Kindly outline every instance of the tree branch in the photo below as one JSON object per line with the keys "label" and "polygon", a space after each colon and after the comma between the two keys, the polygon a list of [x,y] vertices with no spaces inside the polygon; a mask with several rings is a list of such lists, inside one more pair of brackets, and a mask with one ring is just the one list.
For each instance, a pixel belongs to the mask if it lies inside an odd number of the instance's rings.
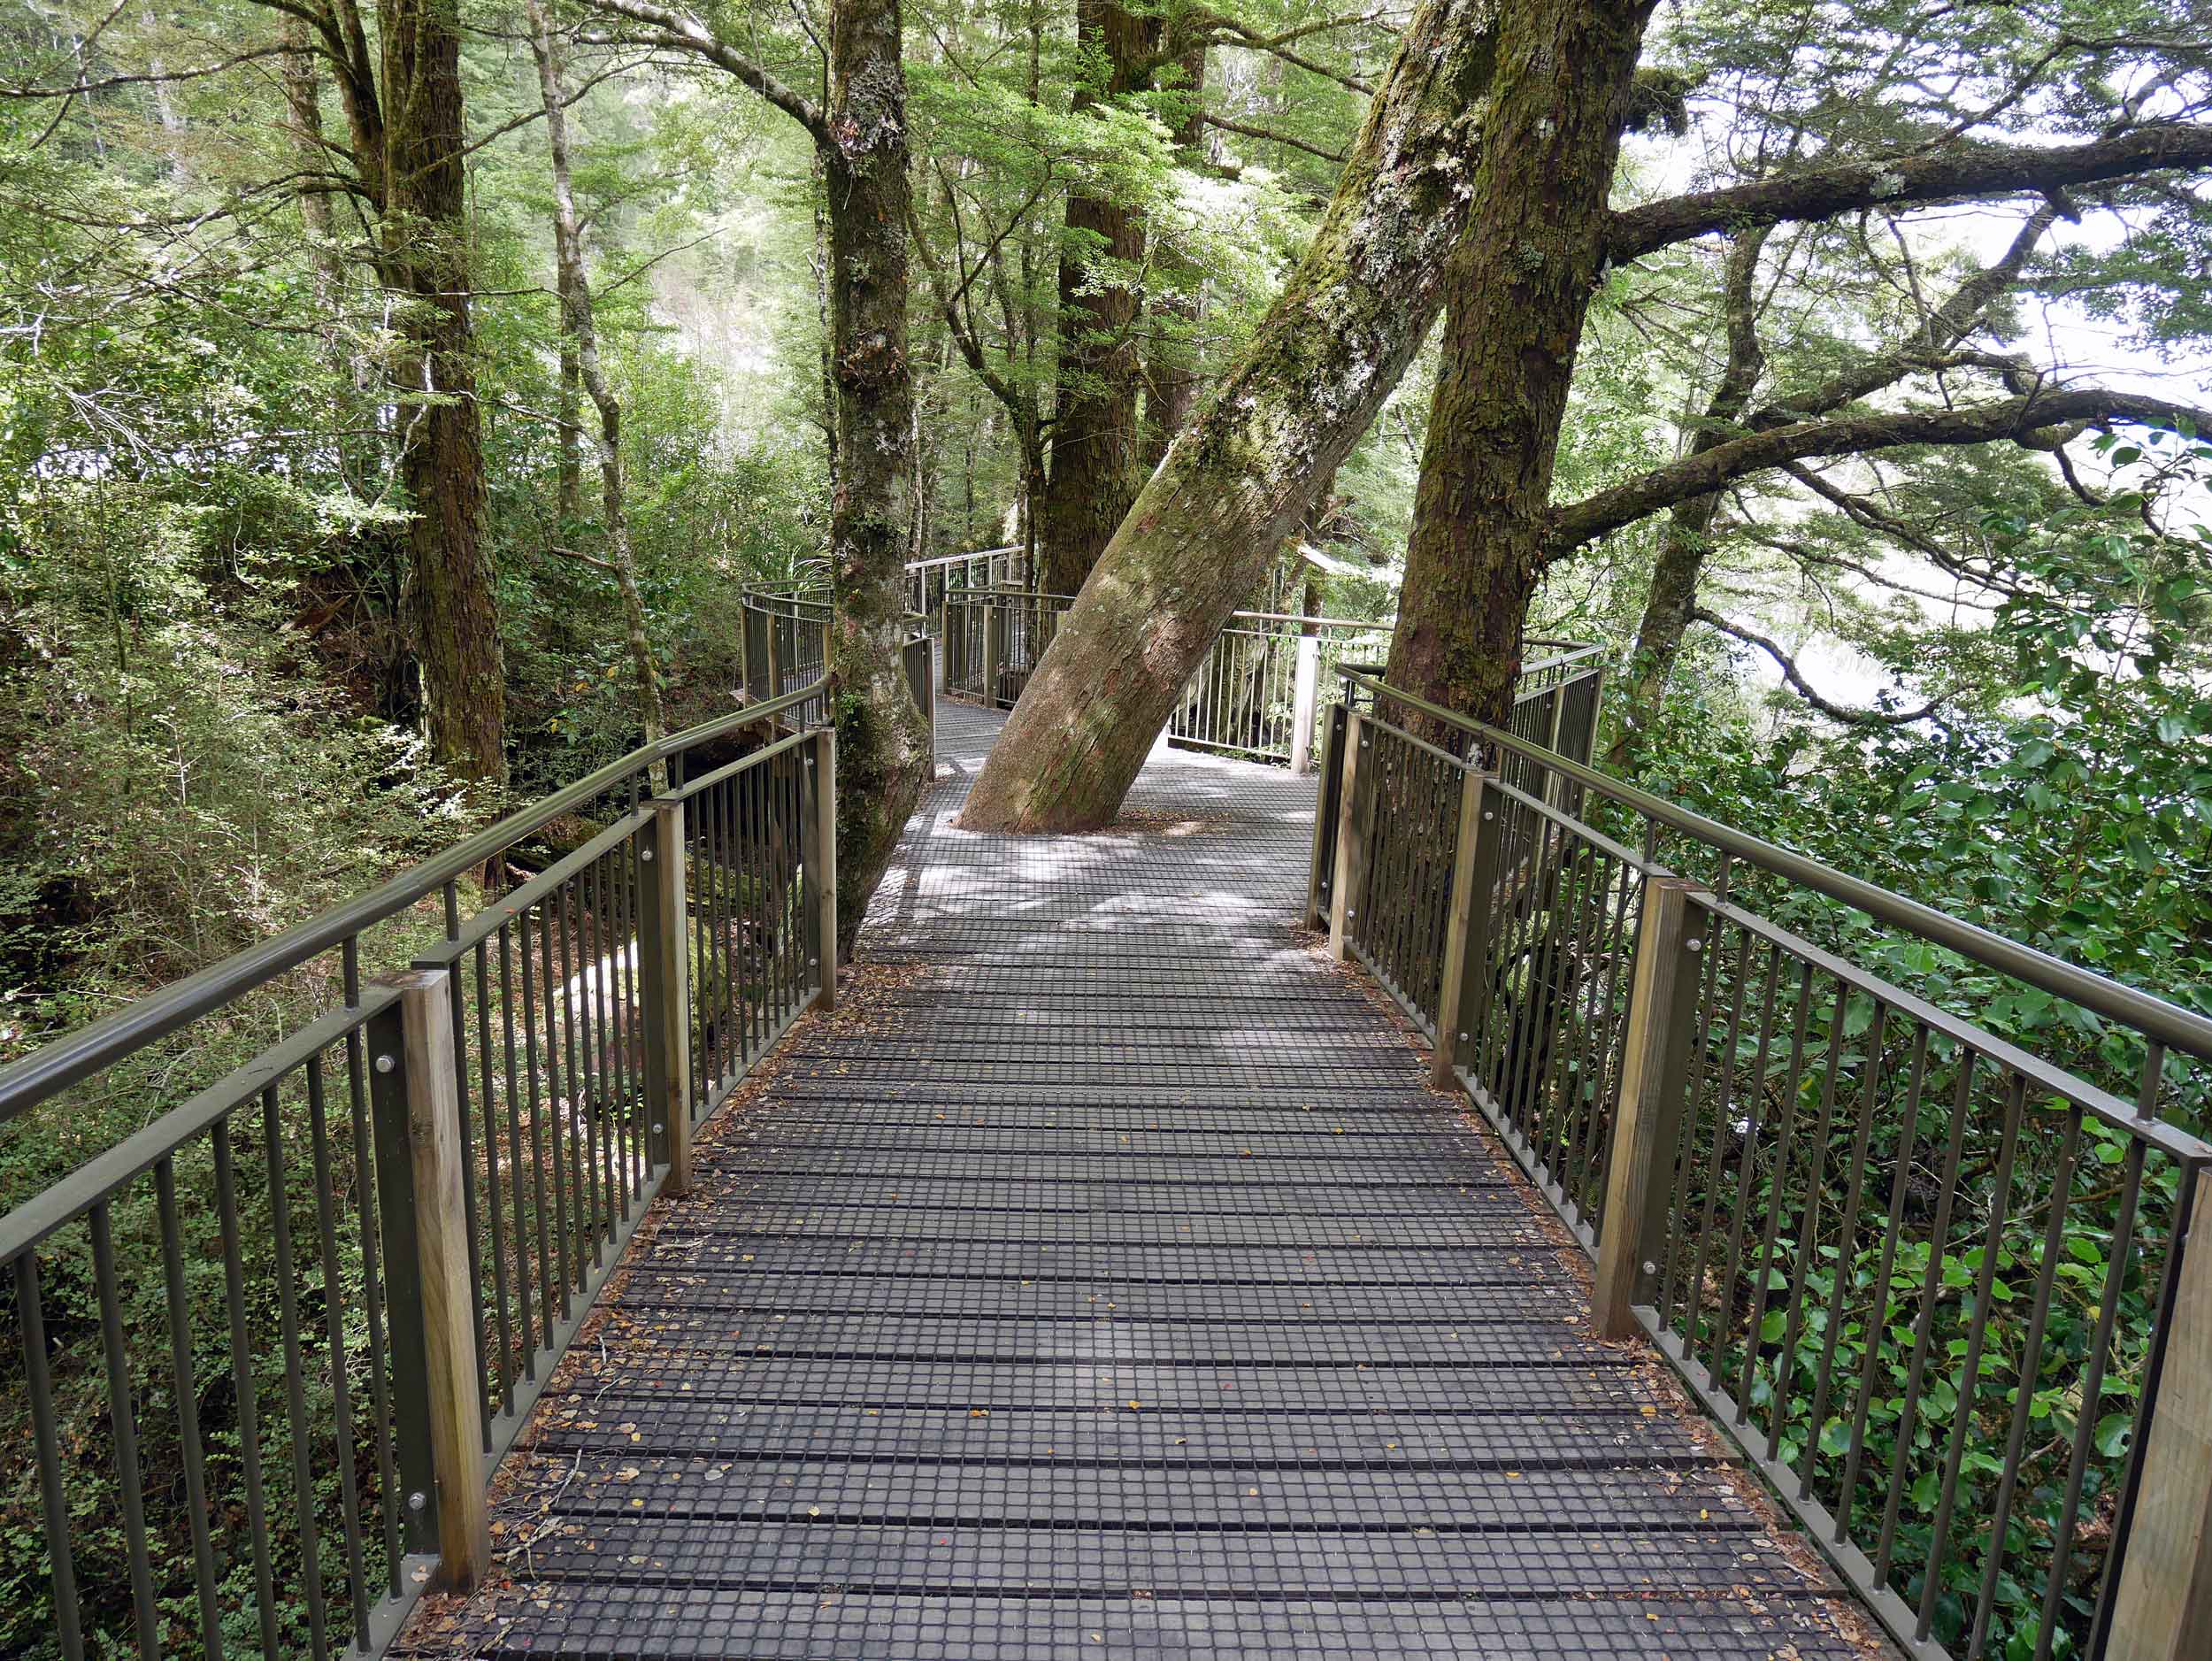
{"label": "tree branch", "polygon": [[592,8],[647,27],[649,33],[641,38],[608,42],[614,44],[641,44],[689,53],[718,66],[796,120],[822,146],[831,142],[826,116],[816,104],[721,39],[711,28],[691,14],[640,0],[588,0]]}
{"label": "tree branch", "polygon": [[1608,257],[1617,264],[1696,236],[1760,224],[1827,219],[1853,210],[2033,194],[2164,170],[2212,167],[2212,125],[2159,121],[2085,144],[2062,146],[1956,145],[1932,154],[1908,153],[1878,160],[1811,170],[1758,181],[1674,197],[1614,213],[1606,242]]}
{"label": "tree branch", "polygon": [[1200,117],[1205,125],[1254,139],[1274,143],[1302,151],[1340,166],[1348,160],[1345,155],[1281,133],[1206,112]]}
{"label": "tree branch", "polygon": [[1786,683],[1805,703],[1830,719],[1847,725],[1862,727],[1908,725],[1929,717],[1940,708],[1942,699],[1932,699],[1919,708],[1905,711],[1871,710],[1836,704],[1821,695],[1808,682],[1791,657],[1774,641],[1732,623],[1701,606],[1692,612],[1694,619],[1720,632],[1759,649],[1775,662]]}
{"label": "tree branch", "polygon": [[2188,421],[2200,432],[2212,433],[2212,412],[2162,399],[2102,388],[2051,391],[1978,405],[1868,414],[1790,423],[1732,439],[1555,511],[1544,556],[1548,563],[1584,543],[1678,502],[1716,491],[1734,478],[1813,457],[1863,453],[1913,445],[1962,445],[2008,440],[2039,450],[2064,441],[2051,429],[2108,421],[2169,427]]}

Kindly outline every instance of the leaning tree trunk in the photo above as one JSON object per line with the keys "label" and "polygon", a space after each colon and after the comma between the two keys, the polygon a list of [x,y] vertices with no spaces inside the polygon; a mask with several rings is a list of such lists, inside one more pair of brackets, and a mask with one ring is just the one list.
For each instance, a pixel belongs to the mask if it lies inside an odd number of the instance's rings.
{"label": "leaning tree trunk", "polygon": [[1443,271],[1468,219],[1470,174],[1485,127],[1499,0],[1425,0],[1409,24],[1313,244],[1242,355],[1147,483],[1061,626],[970,794],[962,823],[976,828],[1085,830],[1111,820],[1188,677],[1231,614],[1263,574],[1323,478],[1342,460],[1404,372],[1440,303]]}
{"label": "leaning tree trunk", "polygon": [[837,0],[831,16],[829,142],[825,154],[831,238],[831,374],[838,471],[829,532],[833,605],[827,650],[838,747],[838,907],[841,951],[849,952],[871,896],[933,770],[931,736],[904,674],[905,561],[912,452],[912,392],[907,327],[909,179],[900,13],[897,0]]}
{"label": "leaning tree trunk", "polygon": [[457,0],[393,0],[385,15],[386,201],[381,227],[387,266],[403,281],[409,298],[402,325],[409,347],[396,373],[405,400],[399,472],[414,511],[409,529],[411,629],[421,665],[425,721],[433,757],[469,781],[504,786],[504,673],[495,579],[482,533],[488,496],[470,306],[470,264],[465,217],[464,131]]}
{"label": "leaning tree trunk", "polygon": [[[1059,346],[1050,469],[1038,513],[1047,588],[1070,594],[1080,588],[1142,483],[1137,427],[1139,350],[1134,328],[1139,299],[1119,273],[1143,259],[1146,238],[1141,216],[1121,203],[1075,190],[1068,198],[1058,270]],[[1110,0],[1077,0],[1078,46],[1102,52],[1109,73],[1102,95],[1111,101],[1145,86],[1160,27],[1158,18],[1137,18]],[[1083,87],[1073,100],[1078,112],[1101,102],[1101,94]]]}
{"label": "leaning tree trunk", "polygon": [[1454,269],[1440,367],[1420,473],[1387,679],[1392,685],[1502,727],[1508,723],[1520,665],[1524,622],[1540,572],[1555,460],[1575,358],[1602,261],[1609,195],[1650,0],[1534,0],[1514,9],[1502,30],[1489,126],[1463,250]]}

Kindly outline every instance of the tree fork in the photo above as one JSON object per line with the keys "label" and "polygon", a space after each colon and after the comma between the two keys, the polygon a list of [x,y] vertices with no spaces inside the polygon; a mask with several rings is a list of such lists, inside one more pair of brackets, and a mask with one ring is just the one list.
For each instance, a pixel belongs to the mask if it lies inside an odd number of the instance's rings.
{"label": "tree fork", "polygon": [[1516,9],[1501,32],[1490,134],[1474,181],[1474,206],[1463,249],[1453,273],[1443,354],[1420,473],[1387,679],[1395,687],[1497,725],[1507,725],[1520,663],[1523,624],[1541,565],[1553,469],[1578,350],[1604,254],[1608,199],[1624,127],[1633,109],[1635,62],[1651,4],[1541,0]]}
{"label": "tree fork", "polygon": [[1471,168],[1483,136],[1500,9],[1495,0],[1425,0],[1407,27],[1314,242],[1242,355],[1146,484],[1057,631],[970,794],[962,824],[984,829],[1091,830],[1112,819],[1188,676],[1234,610],[1263,574],[1310,501],[1316,481],[1340,463],[1406,368],[1440,301],[1443,272],[1469,219]]}

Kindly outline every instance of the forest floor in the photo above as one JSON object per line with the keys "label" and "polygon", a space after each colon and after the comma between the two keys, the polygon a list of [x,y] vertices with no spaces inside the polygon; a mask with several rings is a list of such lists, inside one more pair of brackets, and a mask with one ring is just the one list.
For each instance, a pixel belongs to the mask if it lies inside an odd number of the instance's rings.
{"label": "forest floor", "polygon": [[1160,750],[1113,833],[1081,839],[985,837],[949,827],[998,718],[940,704],[941,777],[876,899],[841,1010],[808,1019],[703,1137],[695,1195],[655,1208],[595,1332],[576,1344],[495,1489],[500,1573],[472,1597],[428,1599],[402,1648],[423,1655],[631,1657],[1859,1657],[1870,1647],[1856,1609],[1671,1383],[1648,1348],[1591,1336],[1586,1260],[1461,1098],[1433,1092],[1412,1029],[1292,927],[1303,894],[1315,787],[1280,770]]}

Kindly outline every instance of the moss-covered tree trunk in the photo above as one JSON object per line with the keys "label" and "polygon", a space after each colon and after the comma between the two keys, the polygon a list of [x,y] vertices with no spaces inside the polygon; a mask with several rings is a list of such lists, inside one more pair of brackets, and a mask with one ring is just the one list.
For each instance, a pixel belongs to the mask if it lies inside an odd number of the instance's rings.
{"label": "moss-covered tree trunk", "polygon": [[1650,0],[1531,0],[1512,9],[1501,29],[1488,135],[1473,182],[1474,204],[1461,258],[1455,263],[1440,372],[1423,458],[1387,680],[1410,692],[1500,725],[1507,722],[1520,665],[1524,621],[1542,560],[1555,458],[1577,351],[1604,259],[1607,203]]}
{"label": "moss-covered tree trunk", "polygon": [[[1194,331],[1202,312],[1202,275],[1171,235],[1161,235],[1156,227],[1152,265],[1162,280],[1160,294],[1148,302],[1154,315],[1145,354],[1145,405],[1141,437],[1141,462],[1146,472],[1156,466],[1195,409],[1202,384]],[[1187,50],[1178,61],[1177,95],[1183,102],[1172,135],[1180,162],[1194,168],[1202,159],[1204,93],[1208,50],[1202,45]]]}
{"label": "moss-covered tree trunk", "polygon": [[426,727],[434,756],[457,776],[503,787],[504,669],[495,578],[482,533],[488,497],[470,304],[471,275],[465,206],[465,134],[457,0],[392,0],[384,22],[385,203],[381,226],[387,267],[402,277],[410,300],[402,326],[409,345],[396,374],[406,395],[399,471],[414,513],[409,530],[409,623],[420,664]]}
{"label": "moss-covered tree trunk", "polygon": [[972,790],[962,822],[981,828],[1084,830],[1111,820],[1193,668],[1273,560],[1322,479],[1342,460],[1403,372],[1440,303],[1443,273],[1466,222],[1492,78],[1498,0],[1425,0],[1409,21],[1313,244],[1241,356],[1148,481],[1071,609]]}
{"label": "moss-covered tree trunk", "polygon": [[827,653],[838,739],[839,910],[841,951],[849,952],[871,896],[933,770],[931,738],[903,673],[906,556],[913,453],[911,373],[908,355],[909,158],[898,0],[836,0],[831,14],[831,61],[826,163],[831,247],[830,365],[838,471],[829,532],[833,604]]}
{"label": "moss-covered tree trunk", "polygon": [[[1146,236],[1142,217],[1124,204],[1078,189],[1068,196],[1057,278],[1060,338],[1049,471],[1036,514],[1047,587],[1052,592],[1072,593],[1079,589],[1135,496],[1143,475],[1137,425],[1140,355],[1135,330],[1139,296],[1122,278],[1144,258]],[[1076,111],[1139,90],[1148,82],[1161,27],[1157,17],[1137,17],[1110,0],[1077,0],[1078,51],[1095,54],[1105,73],[1104,84],[1079,83],[1073,101]]]}

